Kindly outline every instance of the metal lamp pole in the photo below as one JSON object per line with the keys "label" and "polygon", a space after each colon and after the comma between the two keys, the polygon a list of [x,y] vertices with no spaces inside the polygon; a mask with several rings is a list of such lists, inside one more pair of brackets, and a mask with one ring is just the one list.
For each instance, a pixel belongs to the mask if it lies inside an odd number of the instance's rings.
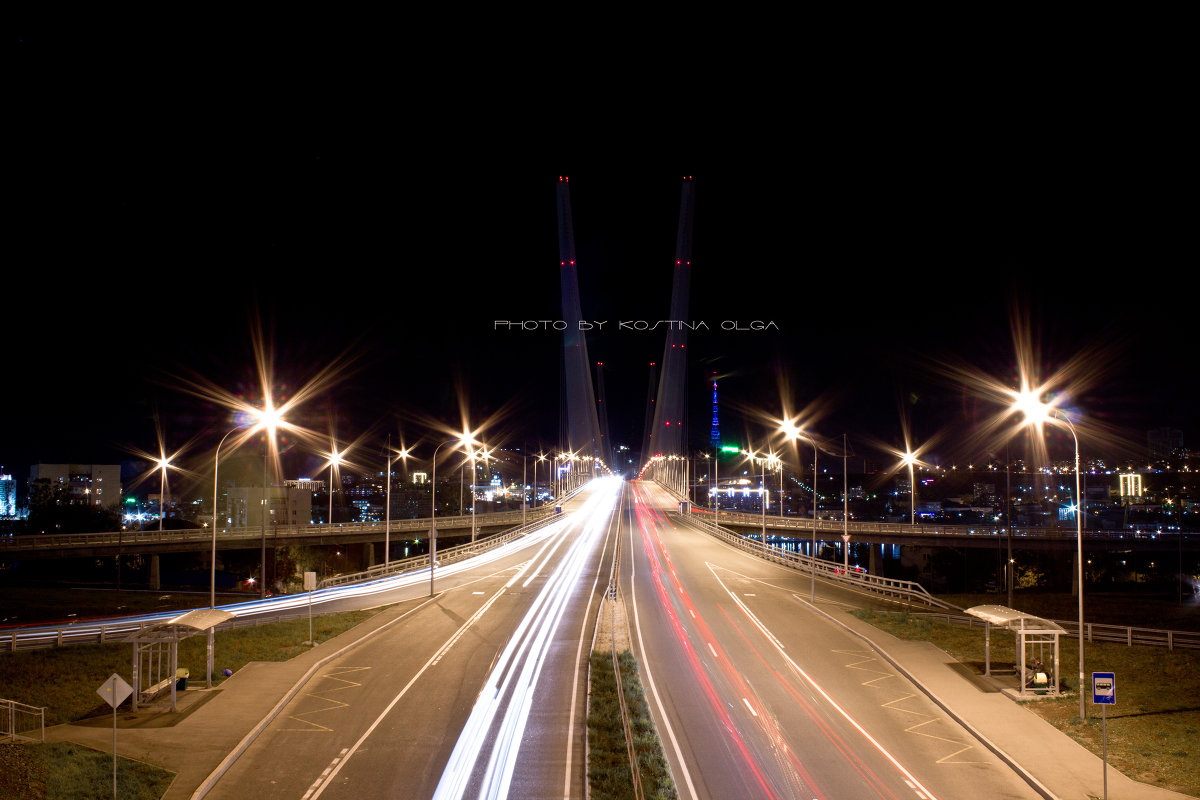
{"label": "metal lamp pole", "polygon": [[[218,444],[214,458],[214,487],[213,520],[210,566],[210,608],[215,609],[215,570],[218,502],[218,486],[219,452],[227,437],[242,428],[236,427],[225,434]],[[207,688],[211,688],[214,663],[215,631],[211,626],[208,631],[207,656]]]}
{"label": "metal lamp pole", "polygon": [[431,508],[430,558],[430,597],[434,595],[434,586],[436,555],[436,456],[442,445],[454,443],[465,443],[466,436],[455,439],[447,440],[441,443],[435,448],[432,459],[432,469]]}
{"label": "metal lamp pole", "polygon": [[1082,499],[1080,495],[1080,464],[1078,439],[1075,428],[1066,415],[1055,409],[1052,415],[1065,422],[1072,434],[1075,447],[1076,505],[1075,513],[1077,528],[1077,555],[1078,569],[1077,573],[1078,587],[1078,641],[1079,699],[1080,718],[1085,720],[1084,679],[1084,607],[1083,598],[1084,588],[1082,534]]}

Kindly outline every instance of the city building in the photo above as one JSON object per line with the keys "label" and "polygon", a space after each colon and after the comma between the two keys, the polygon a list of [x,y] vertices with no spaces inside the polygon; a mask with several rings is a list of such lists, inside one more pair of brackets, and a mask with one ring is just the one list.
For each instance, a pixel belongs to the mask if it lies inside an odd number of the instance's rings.
{"label": "city building", "polygon": [[16,516],[16,482],[12,475],[0,473],[0,518],[12,518]]}
{"label": "city building", "polygon": [[1183,454],[1184,448],[1183,434],[1181,430],[1164,427],[1147,431],[1147,440],[1151,461],[1166,460]]}
{"label": "city building", "polygon": [[975,482],[973,486],[972,496],[977,504],[991,506],[993,507],[997,505],[997,497],[995,483],[989,483]]}
{"label": "city building", "polygon": [[1142,475],[1135,473],[1119,474],[1120,486],[1119,494],[1122,502],[1129,502],[1142,496]]}
{"label": "city building", "polygon": [[68,503],[73,503],[101,506],[112,509],[119,509],[121,505],[121,469],[119,465],[75,464],[39,464],[30,467],[29,484],[30,488],[37,480],[46,480],[60,485],[66,490]]}
{"label": "city building", "polygon": [[[306,489],[286,486],[284,487],[267,487],[267,498],[268,526],[279,525],[307,525],[312,523],[312,492]],[[227,493],[226,524],[232,527],[253,527],[262,525],[263,486],[229,488]]]}

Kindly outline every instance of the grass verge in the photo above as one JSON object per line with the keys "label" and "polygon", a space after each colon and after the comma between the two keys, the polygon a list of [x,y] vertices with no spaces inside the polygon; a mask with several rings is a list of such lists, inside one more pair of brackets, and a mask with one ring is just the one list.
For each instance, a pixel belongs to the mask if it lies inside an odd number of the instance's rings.
{"label": "grass verge", "polygon": [[[1107,710],[1108,762],[1133,780],[1193,795],[1200,795],[1200,698],[1200,652],[1085,642],[1085,680],[1094,672],[1115,672],[1117,680],[1117,704]],[[959,628],[915,615],[861,610],[852,613],[876,627],[902,639],[928,641],[961,662],[976,665],[981,673],[984,659],[984,638],[982,629]],[[1060,642],[1060,675],[1072,695],[1059,699],[1026,702],[1024,706],[1098,755],[1102,754],[1102,725],[1099,711],[1086,696],[1088,719],[1081,724],[1078,714],[1078,641],[1064,636]],[[1014,664],[1016,648],[1013,635],[993,631],[990,648],[993,664]]]}
{"label": "grass verge", "polygon": [[[591,683],[588,719],[589,754],[588,775],[591,797],[595,800],[623,800],[634,797],[631,772],[623,727],[611,652],[595,651],[591,654]],[[625,700],[629,713],[644,796],[658,800],[674,800],[677,795],[659,739],[651,719],[640,681],[637,663],[628,649],[618,655]]]}
{"label": "grass verge", "polygon": [[[111,709],[95,692],[114,672],[131,681],[133,644],[106,643],[0,654],[0,696],[36,707],[46,706],[46,726],[73,721],[99,713],[111,713]],[[310,648],[302,643],[308,639],[309,622],[307,618],[216,632],[216,657],[214,685],[220,682],[220,671],[227,668],[235,672],[252,661],[286,661]],[[376,611],[356,611],[313,617],[313,636],[318,641],[326,640],[351,628],[373,615]],[[206,636],[195,636],[180,642],[179,665],[190,669],[193,685],[204,680],[206,657]]]}
{"label": "grass verge", "polygon": [[[111,798],[113,790],[113,764],[111,755],[70,743],[60,742],[37,744],[0,744],[0,796],[10,800],[79,800],[83,798]],[[173,773],[145,763],[118,757],[117,766],[117,797],[135,800],[156,800],[164,794],[173,779]]]}

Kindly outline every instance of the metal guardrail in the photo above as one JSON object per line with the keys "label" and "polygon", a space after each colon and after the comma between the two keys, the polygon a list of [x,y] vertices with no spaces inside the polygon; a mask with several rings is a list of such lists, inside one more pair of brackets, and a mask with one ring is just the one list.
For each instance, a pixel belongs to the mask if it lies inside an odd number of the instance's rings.
{"label": "metal guardrail", "polygon": [[[91,533],[22,535],[0,537],[0,553],[11,551],[107,546],[197,542],[212,542],[213,536],[210,528],[195,528],[158,531],[133,530]],[[318,525],[273,525],[268,528],[268,537],[304,538],[342,534],[383,533],[386,527],[384,522],[342,523]],[[222,528],[217,531],[217,541],[261,539],[262,525]],[[518,525],[523,513],[518,510],[483,514],[475,517],[477,526]],[[390,524],[392,532],[427,531],[431,526],[430,518],[392,520]],[[454,529],[470,527],[472,515],[437,517],[438,529]],[[526,511],[528,517],[553,516],[553,505]]]}
{"label": "metal guardrail", "polygon": [[815,573],[825,579],[838,584],[905,602],[946,609],[956,609],[952,605],[930,595],[924,587],[913,581],[888,578],[863,573],[847,572],[840,565],[797,553],[791,553],[776,547],[765,546],[760,542],[718,527],[705,520],[675,512],[668,512],[668,516],[679,519],[736,547],[766,560],[796,569]]}
{"label": "metal guardrail", "polygon": [[[29,631],[23,629],[4,631],[0,636],[0,652],[15,652],[66,646],[77,644],[95,644],[123,640],[127,634],[138,631],[178,615],[180,611],[173,611],[155,618],[134,623],[123,623],[117,622],[93,625],[83,624],[73,626],[51,627]],[[308,612],[269,616],[236,618],[215,626],[216,630],[225,630],[308,618]]]}
{"label": "metal guardrail", "polygon": [[[979,524],[917,524],[874,522],[849,522],[844,525],[849,533],[878,534],[907,534],[988,537],[1007,534],[1008,527]],[[1084,530],[1085,539],[1105,539],[1120,540],[1183,536],[1200,536],[1198,532],[1151,529],[1150,530],[1108,531]],[[1077,536],[1075,528],[1018,527],[1013,528],[1014,537],[1074,540]],[[811,531],[815,525],[811,517],[785,517],[766,515],[766,526],[771,529],[794,529],[798,531]],[[759,514],[740,512],[721,511],[719,519],[740,525],[761,526],[764,518]],[[843,530],[843,521],[817,518],[816,529],[822,532],[841,534]],[[714,513],[706,509],[693,508],[691,513],[707,516]]]}
{"label": "metal guardrail", "polygon": [[[1176,648],[1193,649],[1200,649],[1200,632],[1153,629],[1085,622],[1085,639],[1090,642],[1111,642],[1132,646],[1137,645],[1141,646],[1166,647],[1169,651]],[[985,627],[986,622],[975,617],[932,612],[919,612],[913,616],[945,621],[947,624],[961,627]],[[1050,620],[1068,631],[1062,636],[1074,639],[1078,638],[1078,621]]]}
{"label": "metal guardrail", "polygon": [[[6,739],[11,742],[23,741],[30,742],[44,742],[45,718],[45,707],[36,707],[5,699],[0,699],[0,727],[0,739]],[[36,731],[36,737],[32,734]]]}
{"label": "metal guardrail", "polygon": [[[13,652],[78,644],[94,644],[122,639],[128,634],[178,615],[179,610],[144,616],[138,623],[114,620],[89,624],[85,622],[61,626],[32,626],[0,631],[0,652]],[[438,552],[438,566],[457,562],[498,547],[558,520],[565,518],[566,514],[554,514],[552,506],[539,513],[542,518],[523,527],[470,543]],[[320,589],[370,580],[429,567],[429,555],[424,555],[380,565],[364,572],[339,576],[321,582]],[[236,618],[215,627],[219,630],[308,617],[306,613],[274,616],[265,619],[256,617]],[[282,595],[282,597],[298,597],[298,595]],[[561,499],[569,499],[575,492]]]}
{"label": "metal guardrail", "polygon": [[[541,519],[519,528],[469,543],[437,551],[437,562],[439,567],[458,562],[499,547],[561,519],[565,518],[566,514],[560,515],[547,514]],[[380,578],[429,568],[429,554],[390,562],[386,565],[378,565],[361,572],[336,576],[321,581],[318,585],[318,589],[373,580]]]}

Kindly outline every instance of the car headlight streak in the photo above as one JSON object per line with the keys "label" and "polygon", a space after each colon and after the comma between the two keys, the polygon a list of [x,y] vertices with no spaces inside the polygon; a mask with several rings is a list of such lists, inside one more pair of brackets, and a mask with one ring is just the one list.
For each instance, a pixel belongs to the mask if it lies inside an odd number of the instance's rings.
{"label": "car headlight streak", "polygon": [[[602,536],[615,506],[621,481],[614,478],[597,479],[599,488],[575,515],[584,524],[581,534],[571,539],[567,552],[551,574],[499,657],[481,692],[450,757],[434,796],[435,800],[458,800],[464,796],[486,753],[487,767],[478,775],[479,797],[493,799],[507,797],[523,735],[534,700],[538,681],[556,631],[596,543]],[[539,569],[547,563],[557,545],[539,562]],[[539,572],[534,570],[524,586]]]}

